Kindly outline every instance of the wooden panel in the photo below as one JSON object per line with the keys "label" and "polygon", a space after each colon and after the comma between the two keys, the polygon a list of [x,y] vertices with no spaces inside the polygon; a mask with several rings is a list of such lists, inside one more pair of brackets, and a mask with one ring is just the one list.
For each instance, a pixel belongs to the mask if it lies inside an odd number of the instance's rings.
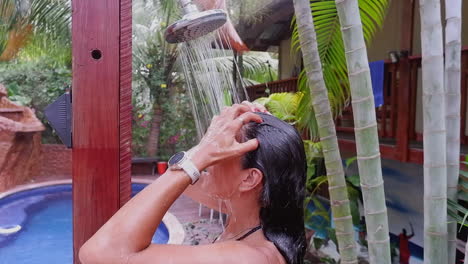
{"label": "wooden panel", "polygon": [[120,156],[119,160],[120,172],[120,205],[122,206],[131,198],[131,155],[132,123],[132,89],[131,85],[132,81],[132,0],[120,0],[120,91],[119,120],[120,142]]}
{"label": "wooden panel", "polygon": [[73,177],[73,217],[74,263],[79,263],[78,254],[79,249],[86,240],[95,233],[100,226],[118,210],[120,203],[119,177],[120,169],[119,163],[120,139],[119,129],[120,59],[120,30],[119,16],[120,4],[119,0],[74,0],[72,20],[73,66],[73,161],[72,169]]}
{"label": "wooden panel", "polygon": [[415,130],[416,122],[415,124],[416,118],[416,110],[417,94],[418,74],[418,70],[420,66],[420,61],[410,59],[410,92],[409,99],[410,105],[410,109],[409,116],[410,114],[409,133],[409,139],[411,140],[415,140],[416,138],[416,134]]}
{"label": "wooden panel", "polygon": [[[354,156],[356,152],[356,144],[354,140],[346,139],[338,139],[339,146],[340,150],[344,153],[353,153]],[[395,146],[383,144],[380,144],[380,149],[381,157],[387,159],[398,160],[397,158]]]}
{"label": "wooden panel", "polygon": [[249,100],[253,101],[254,100],[260,97],[265,97],[269,95],[265,92],[268,88],[270,90],[270,94],[276,93],[289,92],[296,92],[297,90],[297,85],[298,77],[288,79],[275,81],[246,87],[247,92],[249,96]]}
{"label": "wooden panel", "polygon": [[[411,55],[413,46],[413,32],[414,24],[415,2],[414,0],[404,1],[401,12],[402,13],[401,34],[400,48],[403,52],[398,65],[399,76],[398,85],[394,87],[398,95],[398,101],[395,101],[398,111],[398,119],[396,135],[397,153],[399,160],[406,162],[408,159],[408,153],[411,123],[415,123],[411,115],[407,114],[413,110],[412,107],[414,104],[414,112],[416,105],[416,96],[412,96],[412,90],[416,94],[417,86],[412,87],[412,79],[411,63],[408,56]],[[394,80],[397,79],[396,75]]]}

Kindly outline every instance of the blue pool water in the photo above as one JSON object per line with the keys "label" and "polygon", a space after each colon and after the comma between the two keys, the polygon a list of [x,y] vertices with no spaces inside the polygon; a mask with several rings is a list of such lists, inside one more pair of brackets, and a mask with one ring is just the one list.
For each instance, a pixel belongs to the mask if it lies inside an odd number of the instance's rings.
{"label": "blue pool water", "polygon": [[[8,196],[0,200],[0,228],[5,228],[17,226],[21,226],[21,230],[13,234],[6,235],[0,233],[0,264],[36,264],[40,263],[55,264],[65,264],[73,262],[72,245],[72,189],[71,184],[65,184],[38,188],[31,190],[19,192]],[[153,237],[152,243],[161,244],[166,244],[169,239],[169,233],[167,227],[162,223],[158,228]],[[132,195],[134,195],[143,189],[147,185],[141,184],[132,184]]]}

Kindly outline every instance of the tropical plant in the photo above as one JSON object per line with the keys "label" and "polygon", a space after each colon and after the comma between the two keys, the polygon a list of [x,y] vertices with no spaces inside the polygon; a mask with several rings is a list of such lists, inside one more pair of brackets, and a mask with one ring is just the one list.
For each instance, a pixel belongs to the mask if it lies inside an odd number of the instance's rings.
{"label": "tropical plant", "polygon": [[330,102],[322,71],[322,67],[317,42],[317,38],[309,0],[293,0],[294,4],[297,28],[303,59],[305,71],[306,72],[310,91],[311,102],[318,127],[318,131],[322,145],[327,172],[327,177],[329,185],[329,193],[333,217],[336,227],[336,236],[341,257],[343,263],[353,263],[357,262],[357,252],[354,239],[354,231],[346,183],[336,133]]}
{"label": "tropical plant", "polygon": [[0,4],[0,61],[9,61],[14,58],[23,47],[37,34],[45,34],[49,40],[61,39],[65,36],[69,36],[71,14],[70,1],[66,0],[2,0]]}
{"label": "tropical plant", "polygon": [[[362,25],[358,0],[336,0],[336,4],[345,50],[352,101],[358,165],[363,195],[369,250],[370,263],[391,264],[391,259],[389,232],[382,173],[376,117],[373,93],[364,34],[366,27]],[[372,1],[381,6],[385,1]],[[366,17],[362,16],[364,22]]]}
{"label": "tropical plant", "polygon": [[[447,197],[453,201],[457,201],[457,189],[459,177],[460,136],[460,120],[461,90],[461,28],[462,0],[445,0],[446,9],[445,14],[446,18],[445,43],[445,65],[446,115],[446,124],[447,136],[446,140],[447,176]],[[457,225],[454,218],[449,217],[448,232],[448,263],[456,263],[456,251]]]}
{"label": "tropical plant", "polygon": [[[466,202],[468,202],[468,171],[463,170],[459,170],[460,174],[458,186],[459,186],[459,190],[457,195],[457,199]],[[465,161],[462,162],[465,166],[468,165],[468,156],[465,156]]]}
{"label": "tropical plant", "polygon": [[[164,39],[163,35],[163,31],[166,25],[176,18],[177,12],[171,12],[174,8],[174,1],[165,0],[150,1],[146,0],[133,1],[133,29],[134,33],[133,44],[133,49],[134,87],[134,96],[138,99],[149,99],[141,96],[141,94],[145,94],[151,100],[145,105],[151,108],[145,116],[147,123],[138,132],[138,140],[141,141],[144,134],[146,137],[146,148],[144,152],[139,151],[139,154],[144,153],[149,156],[157,156],[159,149],[161,126],[164,115],[163,103],[170,101],[171,90],[176,89],[173,80],[177,75],[172,74],[177,57],[177,46],[168,44]],[[140,101],[135,103],[141,105]]]}
{"label": "tropical plant", "polygon": [[299,92],[295,93],[274,93],[267,97],[258,98],[255,102],[265,106],[272,114],[278,118],[291,124],[291,125],[295,125],[298,119],[297,112],[298,106],[301,99],[303,95]]}
{"label": "tropical plant", "polygon": [[447,194],[446,133],[446,126],[444,76],[443,39],[441,19],[441,9],[439,0],[421,0],[420,3],[422,60],[423,109],[424,151],[424,247],[424,257],[425,263],[447,263],[447,204],[446,200]]}
{"label": "tropical plant", "polygon": [[53,58],[47,58],[45,57],[38,60],[21,63],[0,63],[0,82],[6,86],[9,94],[9,99],[21,105],[30,107],[34,110],[37,117],[46,125],[46,129],[42,134],[42,139],[43,143],[59,143],[59,140],[48,124],[44,116],[44,108],[68,89],[71,83],[71,70],[65,66],[59,66]]}
{"label": "tropical plant", "polygon": [[[334,0],[323,0],[319,1],[310,1],[316,31],[319,54],[321,59],[324,79],[329,94],[332,110],[335,116],[340,114],[343,107],[348,104],[350,94],[343,40],[336,5]],[[388,0],[359,0],[359,9],[362,19],[363,31],[365,39],[369,44],[375,34],[382,26],[385,18],[385,14],[388,6]],[[301,118],[298,124],[311,130],[316,130],[316,127],[311,126],[314,115],[310,113],[311,97],[310,98],[307,76],[304,69],[299,75],[298,90],[304,93],[299,110]],[[296,52],[300,50],[299,33],[295,17],[293,21],[292,46],[292,52]]]}
{"label": "tropical plant", "polygon": [[[463,207],[463,206],[456,201],[448,199],[447,201],[448,207],[447,205],[448,210],[447,212],[450,217],[452,218],[455,223],[455,228],[457,225],[457,223],[461,225],[460,229],[460,231],[462,227],[468,227],[468,208]],[[468,263],[468,241],[466,241],[465,252],[465,256],[464,263]],[[458,232],[458,230],[455,231]],[[455,239],[457,239],[456,236]]]}

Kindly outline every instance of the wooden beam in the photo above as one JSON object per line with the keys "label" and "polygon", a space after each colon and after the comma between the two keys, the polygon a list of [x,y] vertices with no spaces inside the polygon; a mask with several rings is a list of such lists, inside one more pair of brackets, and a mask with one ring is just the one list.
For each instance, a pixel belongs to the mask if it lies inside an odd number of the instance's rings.
{"label": "wooden beam", "polygon": [[72,167],[73,179],[73,217],[74,263],[79,263],[78,252],[83,243],[99,229],[130,197],[130,167],[131,161],[130,150],[131,128],[131,0],[73,0],[72,28],[73,56],[73,163]]}
{"label": "wooden beam", "polygon": [[416,98],[410,98],[410,89],[416,89],[416,87],[411,87],[411,76],[409,56],[412,50],[413,42],[413,34],[414,20],[415,4],[415,0],[405,0],[402,5],[401,40],[400,47],[401,53],[400,60],[398,64],[399,76],[399,80],[398,84],[392,84],[392,85],[398,96],[398,100],[397,104],[398,110],[397,116],[398,120],[397,124],[398,128],[396,131],[396,151],[398,155],[398,159],[404,162],[408,161],[409,147],[410,122],[415,122],[409,118],[410,105],[416,103]]}
{"label": "wooden beam", "polygon": [[[340,151],[349,155],[356,155],[356,145],[355,140],[349,139],[338,139],[338,140]],[[395,146],[392,145],[380,144],[380,149],[381,157],[387,159],[397,160],[396,150]]]}

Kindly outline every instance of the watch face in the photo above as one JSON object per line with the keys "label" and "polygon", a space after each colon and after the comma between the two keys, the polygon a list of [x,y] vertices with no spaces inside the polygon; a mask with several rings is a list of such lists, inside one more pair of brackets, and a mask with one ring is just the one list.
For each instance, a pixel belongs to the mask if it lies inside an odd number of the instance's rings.
{"label": "watch face", "polygon": [[178,163],[182,160],[185,155],[185,153],[184,152],[180,152],[175,154],[170,158],[170,160],[168,162],[169,166],[171,166]]}

